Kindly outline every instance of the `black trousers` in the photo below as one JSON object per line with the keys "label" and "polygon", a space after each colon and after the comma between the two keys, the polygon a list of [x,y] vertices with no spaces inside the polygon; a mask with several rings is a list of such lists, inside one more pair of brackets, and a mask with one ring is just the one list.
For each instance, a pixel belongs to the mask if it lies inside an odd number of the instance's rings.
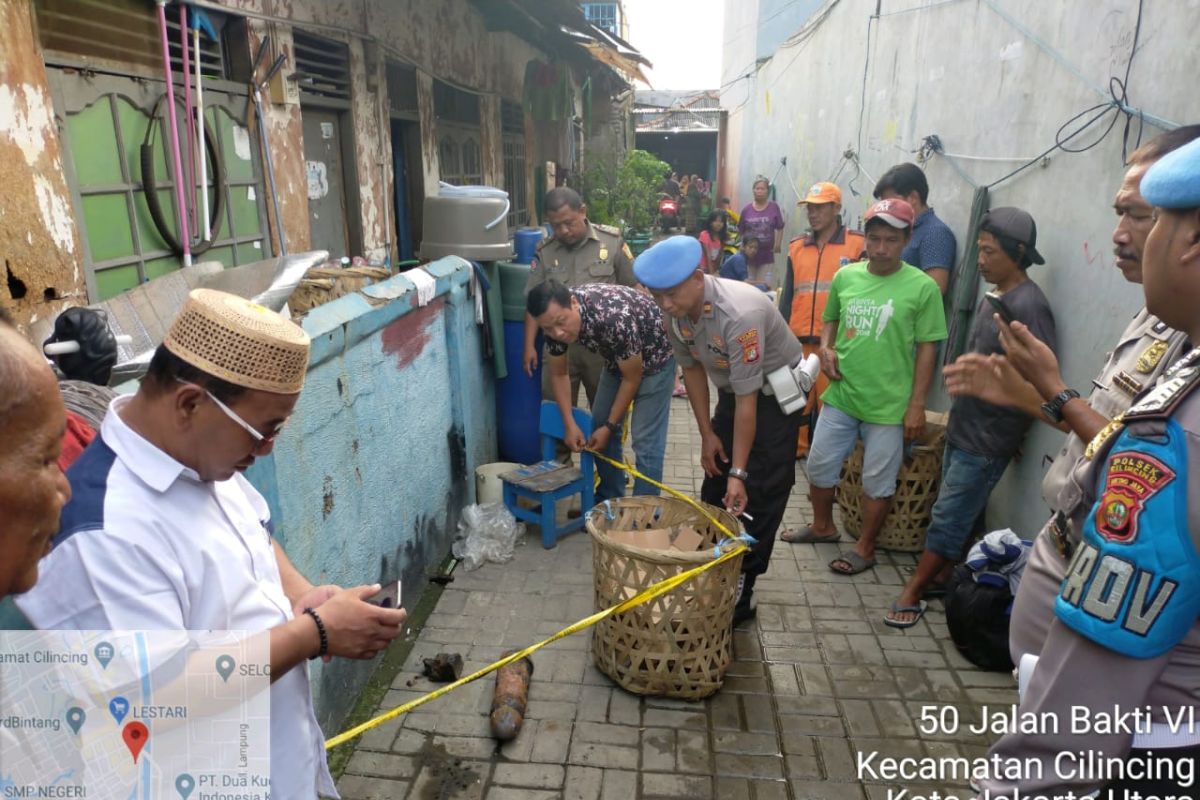
{"label": "black trousers", "polygon": [[[760,393],[758,397],[756,431],[746,468],[749,475],[746,485],[748,500],[746,511],[754,520],[739,519],[748,533],[757,540],[744,559],[741,571],[754,578],[766,571],[776,538],[795,479],[795,449],[803,413],[784,414],[773,396],[767,396]],[[734,424],[735,394],[718,390],[718,401],[712,421],[713,430],[721,441],[727,455],[732,458]],[[720,476],[704,478],[701,490],[701,500],[714,506],[723,507],[727,476],[731,463],[723,463],[718,459],[717,464],[721,471]]]}

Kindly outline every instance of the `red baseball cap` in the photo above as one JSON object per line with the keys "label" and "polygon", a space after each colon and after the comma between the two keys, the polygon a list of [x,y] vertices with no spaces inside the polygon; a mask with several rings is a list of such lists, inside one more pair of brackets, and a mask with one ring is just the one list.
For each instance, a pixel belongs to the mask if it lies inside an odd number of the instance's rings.
{"label": "red baseball cap", "polygon": [[864,217],[864,223],[874,218],[879,218],[893,227],[901,229],[910,228],[913,224],[915,217],[915,213],[912,207],[907,201],[900,199],[887,199],[875,202],[867,211]]}

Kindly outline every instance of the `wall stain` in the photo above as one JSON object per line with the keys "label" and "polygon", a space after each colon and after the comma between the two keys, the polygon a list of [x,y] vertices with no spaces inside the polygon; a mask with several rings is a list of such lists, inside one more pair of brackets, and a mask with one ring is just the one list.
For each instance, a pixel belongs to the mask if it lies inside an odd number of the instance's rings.
{"label": "wall stain", "polygon": [[332,477],[327,474],[324,479],[323,488],[323,518],[327,519],[334,507],[334,498],[335,496]]}
{"label": "wall stain", "polygon": [[413,311],[401,317],[382,330],[382,346],[383,352],[396,355],[397,370],[403,370],[419,356],[432,339],[428,327],[442,314],[444,301],[441,297],[423,307],[414,308]]}

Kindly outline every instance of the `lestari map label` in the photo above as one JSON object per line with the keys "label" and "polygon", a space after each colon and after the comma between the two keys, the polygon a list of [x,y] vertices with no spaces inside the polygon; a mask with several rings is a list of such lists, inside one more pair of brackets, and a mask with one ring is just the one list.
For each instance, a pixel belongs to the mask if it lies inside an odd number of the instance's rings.
{"label": "lestari map label", "polygon": [[214,800],[235,795],[240,800],[270,800],[270,693],[269,636],[263,633],[163,631],[0,631],[0,798],[43,797]]}

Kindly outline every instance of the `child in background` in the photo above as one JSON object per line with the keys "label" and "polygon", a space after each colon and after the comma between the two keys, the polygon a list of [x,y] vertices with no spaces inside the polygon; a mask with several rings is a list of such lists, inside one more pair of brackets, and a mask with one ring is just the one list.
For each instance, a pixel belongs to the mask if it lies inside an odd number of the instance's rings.
{"label": "child in background", "polygon": [[758,239],[746,238],[742,242],[739,252],[726,258],[719,268],[719,277],[731,280],[750,282],[762,291],[767,291],[769,287],[761,283],[753,283],[749,278],[749,269],[748,264],[752,262],[760,246]]}
{"label": "child in background", "polygon": [[721,265],[724,245],[727,237],[726,218],[724,213],[718,210],[709,213],[705,219],[704,228],[700,233],[698,238],[702,246],[702,265],[706,274],[716,274]]}

